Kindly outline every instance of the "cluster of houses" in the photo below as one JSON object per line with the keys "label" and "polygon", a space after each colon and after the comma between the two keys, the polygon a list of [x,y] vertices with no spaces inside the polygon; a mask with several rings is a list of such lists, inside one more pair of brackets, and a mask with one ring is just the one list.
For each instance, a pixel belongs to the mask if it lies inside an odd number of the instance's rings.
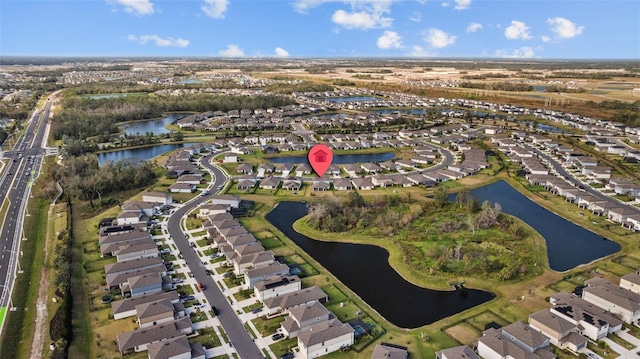
{"label": "cluster of houses", "polygon": [[104,265],[107,288],[121,291],[123,299],[111,302],[113,320],[120,320],[131,317],[135,318],[138,328],[132,331],[118,334],[116,340],[118,350],[123,355],[135,352],[147,351],[149,359],[181,358],[183,357],[205,359],[205,350],[200,344],[188,342],[188,336],[193,333],[193,325],[177,292],[173,290],[173,280],[168,274],[171,266],[163,261],[158,246],[148,230],[150,223],[149,218],[159,213],[164,207],[172,204],[172,196],[168,193],[148,192],[143,194],[142,201],[128,202],[122,205],[122,212],[116,219],[106,219],[101,222],[99,232],[99,241],[100,251],[103,257],[116,257],[118,262]]}
{"label": "cluster of houses", "polygon": [[196,191],[199,184],[203,183],[203,174],[202,170],[197,164],[192,161],[193,156],[200,154],[201,152],[211,150],[213,145],[205,144],[195,145],[184,148],[169,157],[163,167],[168,170],[167,177],[176,179],[176,182],[168,187],[168,191],[174,193],[192,193]]}
{"label": "cluster of houses", "polygon": [[[220,255],[225,257],[226,265],[233,266],[233,273],[238,277],[244,277],[244,289],[254,291],[255,298],[262,302],[267,316],[272,317],[283,315],[288,315],[281,327],[285,335],[290,338],[298,338],[299,352],[306,358],[313,358],[351,346],[354,342],[354,330],[350,325],[341,322],[322,305],[329,299],[327,295],[317,286],[302,288],[301,282],[298,276],[292,275],[289,266],[276,260],[273,252],[266,249],[227,211],[240,205],[240,198],[228,195],[221,195],[211,197],[211,202],[201,206],[201,214],[205,208],[206,218],[205,227]],[[215,210],[209,208],[209,206],[217,206]]]}
{"label": "cluster of houses", "polygon": [[[262,137],[253,136],[244,139],[244,143],[239,139],[231,139],[217,143],[218,146],[228,146],[231,150],[222,161],[226,163],[236,163],[236,189],[249,190],[257,187],[261,189],[279,189],[299,191],[304,181],[309,182],[313,191],[340,190],[371,190],[377,187],[387,187],[394,186],[407,187],[419,185],[427,186],[450,180],[456,180],[475,173],[489,166],[484,152],[463,142],[476,137],[471,133],[464,130],[464,126],[444,126],[426,130],[400,131],[396,134],[378,132],[371,135],[328,135],[321,138],[327,145],[336,149],[348,148],[352,149],[367,148],[371,145],[400,147],[409,146],[413,148],[414,155],[410,158],[367,163],[331,165],[323,177],[305,177],[312,174],[312,167],[307,163],[265,163],[255,166],[249,163],[239,162],[239,153],[248,153],[247,143],[252,144],[266,142],[275,138],[269,135],[267,140]],[[440,159],[445,162],[445,157],[456,158],[448,149],[431,144],[429,141],[449,144],[458,151],[463,160],[459,163],[448,163],[430,168],[422,168]],[[303,144],[304,149],[316,143]]]}
{"label": "cluster of houses", "polygon": [[625,205],[614,199],[603,196],[596,196],[586,191],[584,187],[577,187],[559,175],[551,174],[548,167],[549,163],[537,156],[537,152],[529,143],[552,153],[567,166],[575,167],[586,180],[585,182],[602,184],[605,190],[611,190],[614,194],[624,195],[640,199],[640,185],[636,184],[625,178],[611,178],[611,167],[600,165],[597,160],[591,158],[569,147],[563,146],[547,137],[536,135],[527,135],[523,133],[515,133],[514,136],[528,142],[518,141],[511,138],[492,138],[492,142],[496,144],[501,152],[508,154],[512,161],[520,163],[526,173],[526,177],[531,185],[544,186],[549,192],[561,196],[571,203],[575,203],[579,207],[590,211],[595,215],[606,217],[610,221],[633,231],[640,231],[640,210],[631,206]]}
{"label": "cluster of houses", "polygon": [[600,277],[594,277],[586,281],[575,293],[559,292],[550,297],[551,308],[541,310],[530,315],[527,323],[515,322],[503,327],[496,326],[486,329],[483,334],[473,345],[473,349],[463,346],[438,351],[435,358],[440,359],[516,358],[547,359],[556,358],[552,346],[578,354],[588,352],[587,345],[588,341],[596,342],[622,329],[624,324],[637,325],[640,318],[640,271],[624,275],[620,280],[619,286]]}
{"label": "cluster of houses", "polygon": [[313,113],[318,111],[318,109],[304,107],[297,105],[282,106],[284,107],[275,108],[248,110],[250,109],[236,109],[228,111],[209,111],[187,116],[177,121],[176,123],[178,127],[200,130],[218,131],[233,130],[272,130],[289,128],[292,120],[296,118],[300,119]]}

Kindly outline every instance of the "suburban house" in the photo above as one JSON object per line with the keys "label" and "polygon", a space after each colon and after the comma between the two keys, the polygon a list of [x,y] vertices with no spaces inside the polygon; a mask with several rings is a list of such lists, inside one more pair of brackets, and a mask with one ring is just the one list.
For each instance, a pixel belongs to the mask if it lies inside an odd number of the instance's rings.
{"label": "suburban house", "polygon": [[289,311],[289,316],[282,322],[280,327],[285,335],[289,338],[294,338],[309,329],[309,327],[315,324],[332,319],[333,314],[329,311],[320,303],[316,301],[314,301],[307,304],[292,308]]}
{"label": "suburban house", "polygon": [[179,294],[175,291],[170,291],[157,294],[146,295],[144,296],[132,298],[127,298],[120,300],[111,302],[112,313],[115,320],[137,315],[136,307],[139,305],[157,301],[167,299],[173,303],[179,303]]}
{"label": "suburban house", "polygon": [[264,189],[276,189],[280,186],[281,180],[279,177],[267,177],[260,181],[259,188]]}
{"label": "suburban house", "polygon": [[316,358],[352,345],[354,342],[354,330],[350,325],[341,323],[338,319],[328,320],[311,326],[309,330],[302,333],[298,336],[298,344],[299,350],[303,357],[307,359]]}
{"label": "suburban house", "polygon": [[195,192],[196,188],[196,185],[194,184],[178,183],[174,183],[168,187],[168,190],[173,193],[191,193]]}
{"label": "suburban house", "polygon": [[123,291],[129,291],[128,284],[129,278],[145,275],[158,274],[162,276],[166,275],[167,270],[163,263],[162,267],[158,266],[151,267],[142,269],[135,268],[129,271],[113,274],[108,274],[105,279],[107,287],[114,289],[118,287]]}
{"label": "suburban house", "polygon": [[568,349],[576,353],[587,346],[588,339],[579,333],[580,332],[579,325],[566,319],[562,316],[549,309],[545,309],[529,315],[529,326],[538,331],[550,339],[550,343],[562,349]]}
{"label": "suburban house", "polygon": [[319,287],[315,286],[307,288],[298,291],[275,297],[272,297],[264,300],[264,304],[269,315],[285,312],[294,307],[316,301],[323,303],[328,300],[328,296]]}
{"label": "suburban house", "polygon": [[148,359],[205,359],[206,355],[204,347],[198,343],[190,343],[185,335],[180,335],[180,336],[147,345]]}
{"label": "suburban house", "polygon": [[339,178],[335,178],[333,182],[334,189],[339,190],[351,190],[354,188],[353,187],[351,183],[348,179]]}
{"label": "suburban house", "polygon": [[296,178],[286,178],[288,179],[284,179],[282,187],[283,189],[293,191],[299,191],[302,186],[302,179]]}
{"label": "suburban house", "polygon": [[[459,346],[451,348],[446,349],[436,352],[436,359],[480,359],[476,353],[466,345],[462,345],[464,346]],[[398,356],[398,358],[406,359],[408,357],[402,357]],[[375,357],[381,359],[384,357]],[[374,358],[372,355],[372,359]]]}
{"label": "suburban house", "polygon": [[240,197],[232,195],[212,195],[214,196],[210,196],[210,198],[213,204],[220,204],[228,206],[231,208],[238,208],[240,203],[241,202]]}
{"label": "suburban house", "polygon": [[551,309],[552,312],[577,325],[581,328],[580,333],[585,336],[594,341],[604,338],[607,334],[616,332],[622,328],[622,321],[617,318],[610,313],[595,305],[584,300],[578,296],[565,292],[560,292],[550,296],[550,302],[554,305]]}
{"label": "suburban house", "polygon": [[146,192],[142,194],[142,201],[145,202],[154,203],[158,203],[165,206],[169,204],[173,203],[173,199],[169,193],[163,192]]}
{"label": "suburban house", "polygon": [[133,331],[127,332],[117,335],[117,340],[118,349],[122,355],[137,352],[146,351],[149,344],[151,344],[183,335],[192,333],[192,323],[189,317],[185,316],[177,320],[167,323],[160,324],[145,328],[139,328]]}
{"label": "suburban house", "polygon": [[168,297],[157,301],[136,305],[136,314],[138,318],[138,324],[140,328],[146,328],[155,325],[170,322],[180,317],[185,316],[185,310],[184,306],[181,302],[173,303]]}
{"label": "suburban house", "polygon": [[250,268],[258,268],[263,267],[275,261],[274,255],[272,251],[262,251],[243,255],[237,256],[233,258],[234,272],[237,276],[242,275],[245,269]]}
{"label": "suburban house", "polygon": [[100,236],[99,241],[100,249],[102,256],[114,256],[121,246],[143,243],[154,243],[149,232],[133,231],[131,232],[119,232],[119,233],[106,236]]}
{"label": "suburban house", "polygon": [[265,280],[258,282],[254,284],[254,293],[259,301],[263,302],[267,299],[283,295],[301,290],[301,280],[295,275],[282,274],[265,278]]}
{"label": "suburban house", "polygon": [[635,293],[640,294],[640,269],[635,272],[630,273],[621,277],[619,285],[621,288],[629,290]]}
{"label": "suburban house", "polygon": [[125,273],[132,271],[152,268],[156,268],[165,269],[162,259],[155,257],[149,258],[142,258],[123,262],[119,262],[105,265],[105,276],[114,275]]}
{"label": "suburban house", "polygon": [[116,221],[117,225],[142,224],[147,224],[149,218],[144,213],[140,212],[122,212],[116,217]]}
{"label": "suburban house", "polygon": [[483,336],[478,339],[477,350],[479,356],[485,359],[512,358],[543,359],[554,359],[555,357],[549,345],[550,341],[547,337],[522,322],[515,322],[507,326],[499,329],[491,328],[483,332]]}
{"label": "suburban house", "polygon": [[141,240],[137,243],[126,244],[122,245],[114,252],[117,258],[118,262],[122,262],[143,258],[159,257],[159,252],[157,246],[153,240],[149,238],[150,239]]}
{"label": "suburban house", "polygon": [[248,163],[241,163],[237,165],[237,167],[236,172],[242,174],[252,174],[253,172],[253,165]]}
{"label": "suburban house", "polygon": [[131,297],[139,297],[151,294],[162,292],[163,281],[161,273],[152,273],[133,277],[129,277],[126,285],[124,285],[122,290],[123,294],[129,292],[130,292]]}
{"label": "suburban house", "polygon": [[151,217],[155,215],[159,212],[161,205],[159,202],[134,201],[133,201],[131,201],[123,204],[121,207],[122,212],[128,213],[128,212],[137,214],[142,213],[147,217]]}
{"label": "suburban house", "polygon": [[615,315],[619,316],[626,323],[636,323],[640,317],[640,294],[631,291],[620,287],[599,277],[594,277],[584,282],[588,286],[583,289],[582,296],[583,299],[610,312]]}
{"label": "suburban house", "polygon": [[258,268],[248,269],[244,271],[244,277],[245,285],[247,289],[253,289],[255,284],[260,281],[262,281],[269,277],[276,275],[281,275],[289,273],[289,267],[285,264],[277,262],[273,262],[268,265]]}
{"label": "suburban house", "polygon": [[237,154],[231,153],[226,153],[223,159],[223,163],[235,163],[239,162],[239,158]]}
{"label": "suburban house", "polygon": [[362,177],[364,178],[353,178],[352,181],[353,187],[359,190],[372,190],[374,189],[374,185],[370,178],[366,177]]}
{"label": "suburban house", "polygon": [[202,180],[202,176],[200,175],[188,174],[190,175],[184,175],[180,176],[176,179],[176,183],[183,183],[196,185],[201,184]]}

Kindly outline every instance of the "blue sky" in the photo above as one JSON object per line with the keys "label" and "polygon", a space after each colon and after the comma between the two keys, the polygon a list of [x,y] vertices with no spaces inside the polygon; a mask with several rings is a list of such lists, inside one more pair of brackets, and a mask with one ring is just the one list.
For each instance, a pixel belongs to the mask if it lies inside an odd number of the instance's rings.
{"label": "blue sky", "polygon": [[453,57],[566,59],[640,59],[640,0],[562,0],[552,1],[518,0],[359,0],[344,1],[322,0],[10,0],[0,0],[0,55],[85,56],[199,56],[254,57]]}

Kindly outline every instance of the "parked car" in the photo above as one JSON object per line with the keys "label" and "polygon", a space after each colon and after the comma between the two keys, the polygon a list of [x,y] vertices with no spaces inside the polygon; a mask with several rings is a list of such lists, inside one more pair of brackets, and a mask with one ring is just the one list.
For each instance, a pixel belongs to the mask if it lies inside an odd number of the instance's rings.
{"label": "parked car", "polygon": [[253,312],[251,313],[256,314],[262,311],[263,309],[261,306],[260,308],[256,308],[251,311]]}
{"label": "parked car", "polygon": [[211,275],[211,271],[209,269],[205,269],[205,273],[208,275]]}
{"label": "parked car", "polygon": [[280,356],[280,359],[293,359],[295,355],[293,354],[295,353],[288,352],[290,353],[286,353]]}
{"label": "parked car", "polygon": [[199,289],[201,290],[205,290],[206,288],[206,286],[202,283],[200,281],[199,285]]}
{"label": "parked car", "polygon": [[272,335],[272,340],[276,341],[281,339],[284,338],[284,335],[280,333],[275,333],[277,334]]}
{"label": "parked car", "polygon": [[188,295],[183,298],[181,299],[185,302],[188,301],[195,300],[195,296],[191,295]]}

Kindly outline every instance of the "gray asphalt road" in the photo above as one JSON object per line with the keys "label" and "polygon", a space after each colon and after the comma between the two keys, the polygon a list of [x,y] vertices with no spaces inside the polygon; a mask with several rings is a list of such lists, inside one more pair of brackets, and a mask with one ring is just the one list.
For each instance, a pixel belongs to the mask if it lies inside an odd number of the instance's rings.
{"label": "gray asphalt road", "polygon": [[[543,152],[536,148],[532,147],[532,148],[540,158],[546,161],[548,165],[553,167],[553,170],[572,184],[577,187],[577,188],[583,184],[561,166],[560,163],[547,154]],[[616,200],[594,189],[589,186],[583,185],[584,191],[585,191],[592,195],[605,200],[612,201],[616,201]],[[625,206],[627,207],[640,213],[640,209],[632,206]],[[620,206],[624,206],[625,205],[619,202]]]}
{"label": "gray asphalt road", "polygon": [[[254,342],[252,337],[245,328],[220,289],[211,277],[205,273],[205,268],[194,249],[190,247],[186,237],[180,228],[180,221],[183,216],[198,205],[208,199],[211,195],[198,197],[177,210],[171,216],[167,224],[167,228],[183,257],[189,267],[194,278],[200,283],[204,284],[206,288],[203,292],[209,304],[216,307],[219,311],[218,317],[224,330],[236,349],[241,359],[262,359],[264,356]],[[225,176],[219,169],[209,164],[209,160],[214,154],[206,156],[202,160],[202,164],[213,172],[215,177],[215,182],[211,192],[213,193],[221,185],[225,183]]]}
{"label": "gray asphalt road", "polygon": [[9,305],[10,297],[17,263],[24,213],[29,192],[29,183],[39,170],[44,151],[41,145],[51,104],[47,102],[42,110],[35,113],[32,117],[23,136],[18,139],[13,149],[4,153],[10,159],[7,163],[7,168],[0,180],[0,199],[9,198],[10,204],[3,220],[2,230],[0,234],[0,244],[1,248],[0,257],[0,286],[2,290],[0,297],[0,306],[5,307]]}

